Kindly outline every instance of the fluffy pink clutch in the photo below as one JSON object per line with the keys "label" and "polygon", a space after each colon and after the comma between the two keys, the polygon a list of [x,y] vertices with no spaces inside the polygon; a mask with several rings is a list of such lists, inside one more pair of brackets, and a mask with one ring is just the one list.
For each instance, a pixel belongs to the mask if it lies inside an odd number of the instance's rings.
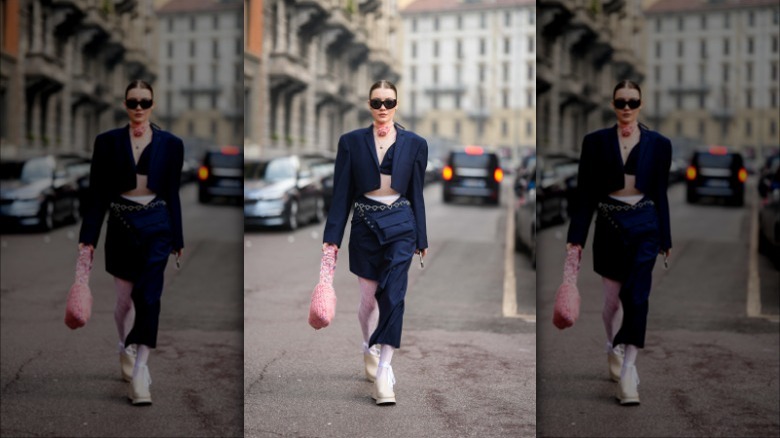
{"label": "fluffy pink clutch", "polygon": [[321,262],[320,275],[319,281],[312,294],[308,322],[313,328],[318,330],[328,326],[334,318],[336,305],[336,295],[333,286],[333,276],[335,271],[338,248],[331,246],[327,246],[323,251]]}
{"label": "fluffy pink clutch", "polygon": [[76,329],[85,325],[90,317],[93,298],[88,284],[90,272],[92,267],[92,260],[93,256],[92,249],[87,246],[85,246],[80,249],[76,267],[75,281],[70,290],[67,299],[65,319],[65,324],[72,329]]}
{"label": "fluffy pink clutch", "polygon": [[576,284],[578,273],[580,268],[581,252],[581,247],[571,247],[567,252],[564,268],[563,282],[558,289],[556,294],[554,307],[553,324],[560,329],[564,329],[573,326],[579,315],[580,302],[581,298]]}

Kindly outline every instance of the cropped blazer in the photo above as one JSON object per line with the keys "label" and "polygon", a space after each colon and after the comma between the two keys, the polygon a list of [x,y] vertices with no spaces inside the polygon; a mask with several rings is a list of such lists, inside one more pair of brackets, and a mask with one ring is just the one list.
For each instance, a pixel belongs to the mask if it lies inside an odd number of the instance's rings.
{"label": "cropped blazer", "polygon": [[[579,166],[577,192],[567,238],[568,242],[581,245],[585,244],[592,217],[599,201],[610,194],[625,187],[624,168],[618,138],[617,125],[587,134],[583,141]],[[667,190],[672,153],[672,146],[670,140],[658,133],[640,126],[639,154],[636,173],[636,188],[653,201],[658,214],[661,250],[672,248]]]}
{"label": "cropped blazer", "polygon": [[[323,241],[341,246],[345,227],[354,201],[363,194],[380,188],[380,165],[376,151],[372,127],[355,130],[340,136],[335,166],[333,197],[325,227]],[[396,124],[397,130],[391,177],[391,188],[409,200],[414,214],[417,230],[417,249],[424,249],[428,247],[423,187],[428,155],[427,141],[415,133],[402,129]]]}
{"label": "cropped blazer", "polygon": [[[97,136],[94,144],[90,175],[89,204],[81,226],[79,242],[96,246],[106,213],[112,200],[123,193],[136,188],[136,164],[133,156],[128,125],[102,133]],[[170,215],[173,234],[173,245],[176,250],[183,248],[183,239],[181,206],[179,194],[181,173],[183,162],[183,140],[152,125],[152,141],[147,147],[151,148],[147,183],[147,187],[156,194],[158,198],[165,200]]]}

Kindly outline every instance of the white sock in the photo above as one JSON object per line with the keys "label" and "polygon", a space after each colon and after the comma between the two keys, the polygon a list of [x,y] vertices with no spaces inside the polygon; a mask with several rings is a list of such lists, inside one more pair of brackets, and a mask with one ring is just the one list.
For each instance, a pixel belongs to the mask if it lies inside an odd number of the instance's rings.
{"label": "white sock", "polygon": [[[630,345],[625,345],[625,352],[623,364],[621,371],[621,379],[623,378],[631,367],[635,367],[635,363],[638,352],[638,348],[636,346],[628,344]],[[637,382],[638,384],[638,377]]]}
{"label": "white sock", "polygon": [[146,366],[150,353],[150,349],[147,345],[138,344],[137,347],[137,354],[135,364],[133,371],[133,379],[139,375],[141,369]]}

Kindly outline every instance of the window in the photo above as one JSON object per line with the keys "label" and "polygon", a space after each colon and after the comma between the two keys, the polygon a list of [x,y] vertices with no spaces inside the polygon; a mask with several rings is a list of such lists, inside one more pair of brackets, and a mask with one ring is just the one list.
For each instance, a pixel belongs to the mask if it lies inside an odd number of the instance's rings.
{"label": "window", "polygon": [[195,131],[194,130],[194,122],[191,120],[189,120],[187,124],[187,131],[189,136],[194,136]]}
{"label": "window", "polygon": [[190,29],[191,31],[195,31],[196,27],[196,19],[193,15],[193,17],[190,17]]}
{"label": "window", "polygon": [[727,11],[724,15],[724,28],[729,29],[730,27],[730,15]]}
{"label": "window", "polygon": [[457,29],[460,30],[462,29],[462,17],[463,16],[459,15],[457,17]]}
{"label": "window", "polygon": [[456,49],[457,59],[462,59],[463,55],[462,46],[462,42],[461,40],[457,40],[456,45]]}
{"label": "window", "polygon": [[216,63],[212,63],[211,68],[211,82],[215,84],[219,82],[218,77],[218,64]]}
{"label": "window", "polygon": [[214,59],[218,59],[219,57],[219,47],[218,40],[214,39],[212,43],[212,56]]}
{"label": "window", "polygon": [[173,78],[173,68],[171,65],[167,65],[169,66],[166,66],[166,78],[168,82],[172,82]]}
{"label": "window", "polygon": [[511,27],[511,13],[510,11],[506,11],[504,15],[505,20],[504,21],[505,27]]}
{"label": "window", "polygon": [[747,53],[749,54],[753,54],[754,50],[754,41],[753,37],[748,37],[747,42]]}
{"label": "window", "polygon": [[[456,94],[455,97],[455,108],[457,109],[461,109],[461,98],[460,94]],[[459,122],[458,125],[459,127]]]}
{"label": "window", "polygon": [[508,128],[508,124],[507,120],[502,120],[501,124],[501,128],[502,136],[507,138],[509,129]]}
{"label": "window", "polygon": [[190,57],[195,57],[196,55],[196,44],[195,40],[191,40],[189,49]]}
{"label": "window", "polygon": [[728,39],[724,39],[724,55],[729,55],[730,49],[730,40]]}
{"label": "window", "polygon": [[528,73],[527,78],[530,82],[531,81],[535,80],[535,66],[533,63],[529,63],[527,67],[528,67]]}
{"label": "window", "polygon": [[484,29],[487,27],[487,17],[486,13],[482,12],[480,16],[480,26],[483,30]]}
{"label": "window", "polygon": [[706,58],[707,56],[707,49],[706,40],[701,40],[700,43],[700,54],[701,58]]}
{"label": "window", "polygon": [[702,30],[706,29],[707,25],[707,19],[706,15],[702,15],[701,18],[701,28]]}
{"label": "window", "polygon": [[480,53],[481,55],[485,55],[486,51],[486,42],[484,38],[481,38],[480,41]]}
{"label": "window", "polygon": [[661,95],[660,91],[656,91],[654,92],[655,106],[657,108],[661,108]]}
{"label": "window", "polygon": [[235,54],[238,55],[243,55],[243,38],[239,36],[236,40],[235,49]]}
{"label": "window", "polygon": [[214,15],[213,18],[213,22],[212,24],[214,29],[218,29],[219,27],[219,17],[218,15]]}
{"label": "window", "polygon": [[510,108],[509,101],[509,92],[508,90],[504,90],[502,93],[502,106],[505,110],[506,109]]}
{"label": "window", "polygon": [[676,68],[676,74],[678,84],[683,82],[683,66],[681,65],[677,65]]}
{"label": "window", "polygon": [[681,110],[683,106],[682,101],[682,95],[679,93],[678,92],[675,96],[675,105],[677,110]]}
{"label": "window", "polygon": [[746,65],[746,80],[748,81],[752,81],[753,79],[753,63],[751,62],[747,62]]}
{"label": "window", "polygon": [[660,18],[655,20],[655,29],[657,33],[661,33],[662,23]]}
{"label": "window", "polygon": [[411,56],[412,58],[416,58],[417,54],[417,46],[416,42],[412,42],[411,47]]}
{"label": "window", "polygon": [[174,26],[174,20],[171,16],[167,21],[168,21],[168,30],[169,32],[173,32]]}
{"label": "window", "polygon": [[432,131],[433,135],[438,135],[438,124],[436,120],[435,120],[433,121],[432,122]]}
{"label": "window", "polygon": [[527,106],[528,108],[532,108],[534,107],[534,103],[533,98],[534,98],[534,94],[531,90],[527,90],[526,93]]}
{"label": "window", "polygon": [[511,52],[511,44],[510,39],[509,37],[505,37],[504,40],[504,53],[506,54],[510,54]]}
{"label": "window", "polygon": [[528,41],[528,49],[529,53],[534,53],[535,51],[535,37],[531,36],[529,36]]}
{"label": "window", "polygon": [[[214,110],[218,109],[218,94],[216,93],[212,93],[210,97],[211,99],[211,109],[215,109]],[[212,132],[216,132],[215,128],[214,130],[213,128]]]}
{"label": "window", "polygon": [[777,122],[776,120],[772,120],[770,124],[770,135],[774,137],[776,134],[777,136]]}
{"label": "window", "polygon": [[416,32],[417,30],[417,18],[413,18],[412,21],[412,32]]}
{"label": "window", "polygon": [[703,120],[699,120],[698,127],[699,135],[700,137],[704,137],[706,131],[705,130],[705,121]]}
{"label": "window", "polygon": [[457,65],[455,68],[456,78],[455,82],[457,83],[455,84],[461,84],[462,82],[462,69],[460,65]]}
{"label": "window", "polygon": [[434,20],[434,30],[438,31],[439,29],[439,23],[440,25],[439,17],[435,17]]}
{"label": "window", "polygon": [[505,82],[509,82],[510,70],[510,65],[508,62],[504,62],[503,65],[503,81]]}
{"label": "window", "polygon": [[653,74],[656,83],[659,84],[661,83],[661,69],[659,65],[655,65],[657,66],[654,66],[654,76]]}
{"label": "window", "polygon": [[681,41],[678,41],[677,47],[678,57],[682,58],[684,55],[684,43],[681,39]]}
{"label": "window", "polygon": [[678,20],[678,31],[683,31],[684,29],[684,19],[683,17],[679,17]]}
{"label": "window", "polygon": [[773,36],[772,41],[772,53],[778,53],[778,45],[779,47],[778,40],[779,42],[778,36]]}
{"label": "window", "polygon": [[752,27],[753,26],[755,25],[755,13],[752,11],[750,11],[748,15],[748,25]]}
{"label": "window", "polygon": [[705,109],[706,101],[706,95],[703,93],[702,92],[699,96],[699,108],[701,109]]}
{"label": "window", "polygon": [[527,121],[526,124],[526,135],[527,137],[531,137],[533,134],[533,125],[534,125],[531,121]]}
{"label": "window", "polygon": [[775,81],[778,79],[778,62],[774,62],[771,66],[771,78],[774,82]]}
{"label": "window", "polygon": [[439,70],[438,65],[433,65],[432,68],[432,79],[434,83],[437,83],[439,80]]}
{"label": "window", "polygon": [[167,47],[168,57],[171,58],[173,57],[173,43],[174,42],[170,41],[167,43]]}
{"label": "window", "polygon": [[485,80],[485,65],[486,64],[483,63],[479,64],[479,80],[480,82],[484,82]]}
{"label": "window", "polygon": [[656,42],[655,45],[655,55],[658,59],[659,58],[662,56],[662,47],[661,42]]}
{"label": "window", "polygon": [[456,136],[460,136],[461,132],[461,124],[460,120],[456,120],[454,124],[454,132]]}
{"label": "window", "polygon": [[532,9],[530,10],[529,11],[529,24],[535,24],[535,18],[536,12]]}
{"label": "window", "polygon": [[723,70],[722,68],[723,76],[723,82],[728,82],[729,80],[730,66],[727,64],[723,64]]}
{"label": "window", "polygon": [[412,82],[415,82],[416,80],[416,68],[415,66],[411,66],[410,69],[410,78]]}
{"label": "window", "polygon": [[[194,94],[190,93],[187,96],[188,108],[190,109],[194,109]],[[191,133],[191,130],[190,131]]]}
{"label": "window", "polygon": [[749,137],[752,136],[752,124],[751,120],[746,120],[745,123],[745,135]]}
{"label": "window", "polygon": [[746,108],[750,109],[753,107],[752,90],[746,90]]}
{"label": "window", "polygon": [[675,126],[676,135],[678,136],[682,136],[683,134],[682,126],[682,122],[679,120],[677,120]]}
{"label": "window", "polygon": [[189,65],[189,82],[190,84],[194,84],[195,82],[195,65],[193,64],[191,65]]}
{"label": "window", "polygon": [[699,68],[699,80],[700,84],[704,84],[707,82],[706,79],[706,72],[707,70],[705,65],[700,63]]}
{"label": "window", "polygon": [[433,44],[433,57],[438,57],[439,55],[439,43],[438,41],[434,41]]}

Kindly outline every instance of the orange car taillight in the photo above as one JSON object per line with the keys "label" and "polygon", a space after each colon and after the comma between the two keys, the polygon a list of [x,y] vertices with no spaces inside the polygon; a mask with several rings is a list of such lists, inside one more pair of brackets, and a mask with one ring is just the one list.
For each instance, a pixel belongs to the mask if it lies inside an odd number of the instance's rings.
{"label": "orange car taillight", "polygon": [[696,168],[693,166],[689,166],[686,171],[686,178],[690,181],[692,181],[696,179],[697,173]]}
{"label": "orange car taillight", "polygon": [[503,170],[500,168],[496,168],[493,175],[496,182],[500,183],[503,179],[504,175]]}
{"label": "orange car taillight", "polygon": [[442,176],[445,181],[449,181],[452,179],[453,175],[453,171],[451,166],[445,166],[443,170],[442,171]]}
{"label": "orange car taillight", "polygon": [[740,168],[740,169],[738,172],[738,179],[741,183],[745,183],[747,179],[748,175],[746,169],[744,168]]}
{"label": "orange car taillight", "polygon": [[209,175],[209,171],[207,167],[205,166],[201,166],[198,171],[198,176],[199,180],[203,181],[207,180]]}

